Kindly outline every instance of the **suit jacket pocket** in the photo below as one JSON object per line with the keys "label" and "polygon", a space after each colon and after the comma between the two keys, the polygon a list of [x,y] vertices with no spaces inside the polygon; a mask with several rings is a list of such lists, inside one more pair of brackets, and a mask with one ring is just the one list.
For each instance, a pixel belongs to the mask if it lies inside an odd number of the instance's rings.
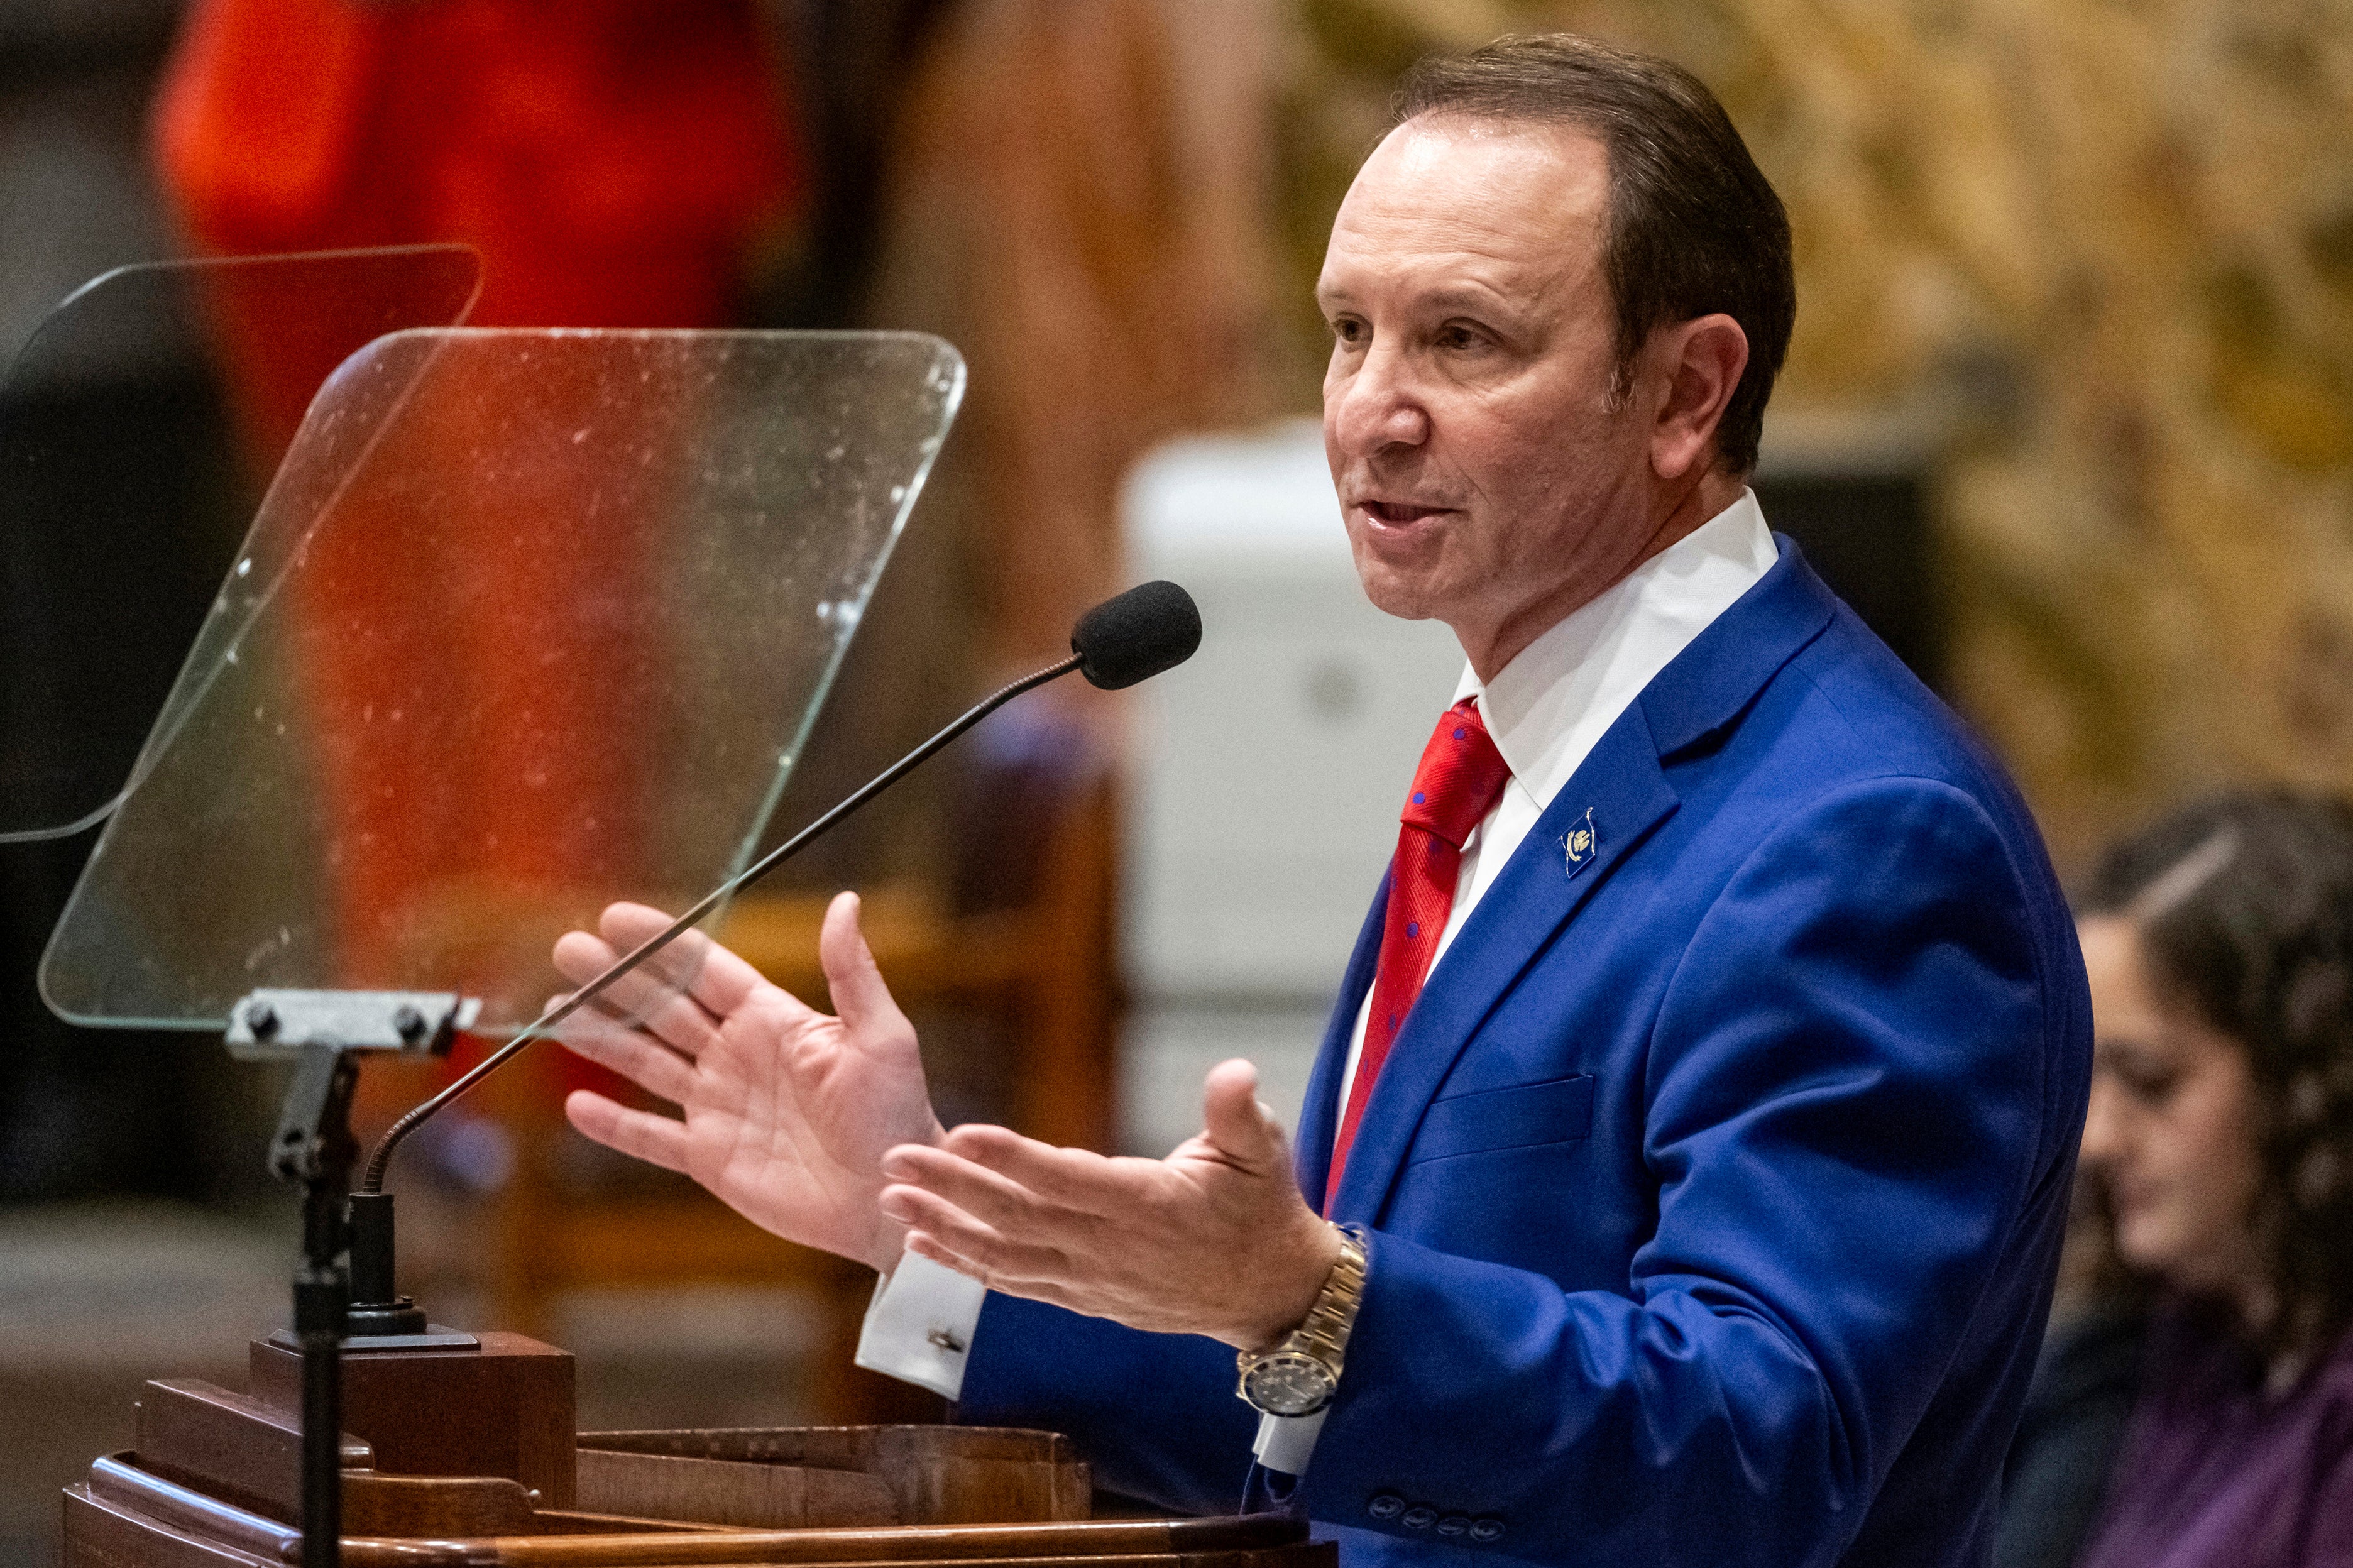
{"label": "suit jacket pocket", "polygon": [[1452,1156],[1580,1141],[1590,1132],[1595,1081],[1591,1075],[1579,1075],[1551,1080],[1442,1097],[1430,1103],[1407,1157],[1408,1165]]}

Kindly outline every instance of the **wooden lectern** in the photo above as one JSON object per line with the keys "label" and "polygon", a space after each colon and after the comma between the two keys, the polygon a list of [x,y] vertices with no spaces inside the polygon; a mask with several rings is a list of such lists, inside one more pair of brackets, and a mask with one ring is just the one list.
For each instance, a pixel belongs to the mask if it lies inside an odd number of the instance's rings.
{"label": "wooden lectern", "polygon": [[[955,1426],[868,1426],[575,1434],[572,1355],[518,1334],[482,1332],[476,1349],[349,1351],[344,1359],[343,1563],[351,1568],[734,1564],[955,1564],[979,1568],[1336,1568],[1336,1546],[1308,1542],[1304,1522],[1278,1515],[1208,1519],[1091,1519],[1089,1469],[1064,1436],[1034,1431]],[[280,1568],[300,1558],[299,1356],[275,1342],[253,1342],[248,1394],[181,1379],[149,1382],[139,1406],[134,1450],[100,1458],[63,1497],[67,1568]]]}

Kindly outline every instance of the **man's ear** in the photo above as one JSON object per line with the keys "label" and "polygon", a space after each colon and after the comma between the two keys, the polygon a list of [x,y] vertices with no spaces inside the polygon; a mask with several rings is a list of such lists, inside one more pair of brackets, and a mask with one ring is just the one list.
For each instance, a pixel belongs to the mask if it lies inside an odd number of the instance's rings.
{"label": "man's ear", "polygon": [[1715,434],[1748,361],[1748,347],[1744,331],[1729,314],[1715,313],[1654,330],[1645,352],[1652,374],[1665,378],[1665,392],[1654,416],[1651,435],[1651,461],[1659,479],[1674,481],[1715,459]]}

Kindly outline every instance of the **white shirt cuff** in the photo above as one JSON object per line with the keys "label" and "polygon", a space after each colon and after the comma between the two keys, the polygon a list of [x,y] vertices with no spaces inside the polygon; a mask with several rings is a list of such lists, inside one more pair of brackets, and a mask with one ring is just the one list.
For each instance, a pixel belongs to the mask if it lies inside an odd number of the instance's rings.
{"label": "white shirt cuff", "polygon": [[[959,1397],[966,1363],[987,1289],[977,1281],[913,1253],[905,1253],[892,1273],[880,1278],[864,1320],[854,1363],[925,1388],[952,1401]],[[1293,1476],[1304,1474],[1326,1414],[1293,1417],[1262,1415],[1253,1447],[1254,1457],[1268,1468]]]}
{"label": "white shirt cuff", "polygon": [[926,1388],[952,1401],[959,1398],[969,1350],[986,1295],[986,1288],[976,1280],[917,1255],[905,1252],[894,1271],[880,1278],[864,1320],[854,1364]]}
{"label": "white shirt cuff", "polygon": [[1327,1411],[1319,1411],[1308,1415],[1289,1417],[1262,1413],[1253,1448],[1253,1455],[1265,1468],[1298,1477],[1305,1472]]}

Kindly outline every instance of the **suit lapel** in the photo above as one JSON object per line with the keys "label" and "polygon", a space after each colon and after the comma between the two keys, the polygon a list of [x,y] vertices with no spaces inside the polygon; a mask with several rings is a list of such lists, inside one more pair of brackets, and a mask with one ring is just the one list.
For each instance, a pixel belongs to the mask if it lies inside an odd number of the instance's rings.
{"label": "suit lapel", "polygon": [[1305,1092],[1293,1153],[1294,1168],[1303,1194],[1312,1206],[1321,1211],[1337,1127],[1339,1090],[1354,1034],[1355,1021],[1375,977],[1390,882],[1386,870],[1355,946]]}
{"label": "suit lapel", "polygon": [[[1685,647],[1618,719],[1565,784],[1440,958],[1406,1021],[1369,1099],[1331,1215],[1369,1224],[1377,1220],[1430,1101],[1476,1030],[1532,961],[1678,803],[1662,764],[1733,727],[1773,677],[1827,626],[1840,605],[1786,536],[1775,535],[1780,558],[1762,579]],[[1336,1119],[1338,1089],[1357,1009],[1373,979],[1388,887],[1386,880],[1362,932],[1310,1087],[1296,1163],[1311,1204],[1324,1187]],[[1586,860],[1571,865],[1572,834],[1588,826],[1595,839]]]}
{"label": "suit lapel", "polygon": [[[1366,1103],[1331,1216],[1373,1223],[1429,1102],[1479,1025],[1528,964],[1675,805],[1639,705],[1633,705],[1611,726],[1528,834],[1438,963],[1411,1010]],[[1588,814],[1594,840],[1577,865],[1570,866],[1567,841],[1573,832],[1586,831]]]}

